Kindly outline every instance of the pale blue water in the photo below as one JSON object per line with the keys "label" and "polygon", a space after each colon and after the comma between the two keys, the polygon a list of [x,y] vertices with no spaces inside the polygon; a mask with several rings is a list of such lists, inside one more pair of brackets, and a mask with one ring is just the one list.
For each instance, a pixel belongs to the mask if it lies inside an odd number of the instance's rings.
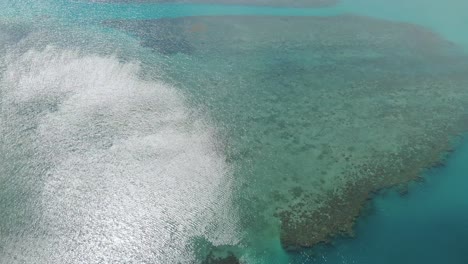
{"label": "pale blue water", "polygon": [[[318,247],[295,254],[283,251],[277,241],[261,242],[271,256],[263,256],[256,259],[260,263],[364,263],[401,263],[405,264],[422,263],[428,264],[437,263],[461,264],[468,263],[468,193],[466,189],[468,185],[468,143],[465,139],[448,158],[444,167],[431,170],[424,176],[427,182],[411,184],[408,195],[401,197],[398,193],[390,191],[376,197],[371,204],[370,211],[359,219],[356,229],[356,237],[352,239],[336,239],[331,246]],[[414,23],[431,29],[447,39],[468,50],[468,2],[460,0],[434,1],[413,0],[409,1],[367,0],[344,0],[336,6],[317,9],[306,9],[240,6],[173,4],[128,4],[94,3],[83,1],[0,1],[0,17],[5,20],[20,21],[34,21],[38,19],[46,24],[76,25],[80,23],[95,26],[106,20],[113,19],[137,20],[170,17],[218,15],[263,15],[286,16],[332,16],[344,14],[354,14],[390,20]]]}

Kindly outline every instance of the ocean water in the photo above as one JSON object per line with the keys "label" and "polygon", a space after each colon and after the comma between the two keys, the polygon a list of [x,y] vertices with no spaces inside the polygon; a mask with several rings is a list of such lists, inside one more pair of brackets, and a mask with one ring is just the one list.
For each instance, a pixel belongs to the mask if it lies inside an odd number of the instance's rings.
{"label": "ocean water", "polygon": [[[181,3],[162,4],[149,1],[90,1],[44,0],[36,1],[0,1],[0,110],[0,263],[218,263],[388,263],[467,263],[468,218],[465,192],[467,143],[457,139],[466,131],[468,96],[467,18],[468,4],[463,1],[395,1],[345,0],[318,8],[273,7],[268,1],[259,6]],[[424,182],[405,184],[422,177]],[[379,188],[394,187],[375,193]]]}

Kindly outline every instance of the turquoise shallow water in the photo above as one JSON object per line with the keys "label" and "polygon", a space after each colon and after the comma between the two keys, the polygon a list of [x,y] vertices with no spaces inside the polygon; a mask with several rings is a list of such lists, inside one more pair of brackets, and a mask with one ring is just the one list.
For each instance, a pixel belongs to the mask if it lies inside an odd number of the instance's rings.
{"label": "turquoise shallow water", "polygon": [[[463,141],[457,151],[450,155],[445,167],[432,170],[425,176],[427,182],[414,184],[410,188],[407,196],[401,198],[398,193],[388,192],[375,198],[368,213],[361,217],[356,228],[356,239],[336,239],[331,246],[317,247],[312,250],[306,250],[296,254],[286,252],[282,249],[277,236],[276,226],[272,225],[271,228],[248,230],[250,239],[247,244],[237,247],[235,239],[221,237],[218,227],[233,221],[224,220],[212,226],[202,226],[207,230],[206,233],[215,234],[209,239],[211,243],[219,245],[223,252],[223,245],[226,244],[226,251],[232,251],[239,255],[244,256],[243,260],[249,263],[442,263],[467,263],[468,227],[468,206],[466,202],[468,200],[463,187],[467,185],[466,174],[468,170],[465,162],[468,158],[467,142]],[[464,34],[466,30],[464,26],[468,24],[466,13],[468,6],[467,2],[454,0],[445,2],[434,1],[429,5],[424,1],[417,0],[409,1],[370,1],[362,0],[358,1],[344,0],[336,6],[317,9],[304,9],[213,5],[167,4],[147,4],[137,3],[133,4],[93,3],[82,1],[21,1],[16,2],[6,1],[0,1],[0,14],[5,21],[26,21],[26,25],[32,21],[40,21],[40,28],[53,28],[53,30],[64,31],[65,27],[90,28],[89,34],[93,37],[94,33],[119,34],[115,39],[109,36],[109,40],[102,40],[99,34],[96,39],[88,38],[88,34],[78,35],[72,32],[64,33],[65,39],[63,46],[91,46],[85,48],[85,54],[94,48],[101,49],[98,53],[106,55],[115,53],[112,45],[107,45],[106,41],[119,42],[117,56],[124,61],[129,58],[143,61],[143,71],[147,70],[149,75],[154,76],[153,68],[145,69],[145,63],[165,69],[164,63],[169,63],[173,61],[164,56],[155,55],[149,50],[139,48],[139,42],[121,32],[117,33],[101,26],[101,21],[122,19],[129,20],[155,19],[166,17],[174,17],[216,15],[250,15],[297,16],[332,16],[344,14],[353,14],[395,21],[409,22],[424,26],[433,30],[445,38],[464,48],[468,48],[468,34]],[[153,186],[144,176],[146,171],[143,172],[131,167],[127,173],[122,164],[129,164],[127,159],[114,153],[121,153],[118,149],[123,149],[138,156],[133,160],[129,161],[149,171],[157,169],[147,165],[152,158],[167,155],[172,158],[172,153],[190,153],[179,162],[185,163],[197,156],[207,157],[200,162],[222,164],[208,168],[197,168],[206,175],[219,175],[220,171],[230,171],[222,161],[225,157],[212,149],[218,149],[217,143],[206,149],[206,142],[217,142],[217,138],[209,133],[197,133],[201,131],[207,131],[206,126],[191,125],[197,129],[184,128],[174,134],[182,142],[192,142],[185,137],[200,139],[195,145],[195,150],[178,146],[173,148],[169,147],[167,152],[158,152],[161,148],[166,150],[167,146],[160,147],[160,140],[149,137],[152,143],[158,151],[145,150],[143,139],[121,145],[117,143],[117,150],[111,148],[111,153],[99,154],[92,154],[97,160],[102,159],[106,165],[97,165],[90,161],[80,161],[86,156],[90,154],[78,152],[76,159],[79,160],[78,165],[73,163],[73,159],[65,161],[52,159],[51,164],[57,163],[58,179],[64,175],[88,175],[79,169],[80,165],[90,167],[89,172],[98,174],[104,171],[113,176],[120,171],[124,175],[128,174],[143,175],[141,181],[136,183],[130,181],[134,187],[126,189],[120,189],[124,183],[116,182],[108,186],[111,194],[113,186],[123,193],[128,192],[130,198],[136,198],[124,203],[123,210],[120,204],[109,202],[109,207],[118,209],[116,215],[108,216],[105,211],[100,213],[98,219],[117,217],[125,217],[120,212],[151,200],[151,188],[143,189],[143,195],[136,194],[138,189],[143,185]],[[81,134],[79,126],[90,127],[96,131],[98,136],[107,133],[113,134],[112,130],[101,130],[100,125],[96,126],[90,125],[94,122],[108,124],[106,120],[114,115],[105,113],[101,116],[97,115],[96,121],[86,121],[80,116],[70,115],[70,112],[79,112],[84,111],[80,104],[85,102],[87,97],[92,95],[91,89],[85,88],[90,94],[77,92],[77,101],[71,101],[66,104],[70,107],[69,111],[61,112],[39,119],[40,127],[46,131],[59,124],[53,122],[63,122],[67,128],[61,133],[50,135],[46,133],[46,144],[52,142],[64,142],[65,148],[74,141],[68,142],[66,135],[76,130],[78,137],[88,138],[86,133]],[[145,212],[145,208],[140,208],[141,214],[124,220],[137,223],[142,226],[155,224],[154,229],[161,229],[161,225],[168,225],[162,229],[171,231],[163,234],[169,236],[186,228],[191,236],[203,236],[203,232],[198,232],[191,230],[191,226],[198,227],[200,223],[196,221],[190,222],[191,217],[200,217],[196,214],[191,215],[192,209],[201,214],[208,214],[195,206],[190,210],[182,206],[189,200],[182,200],[174,205],[167,201],[178,200],[168,195],[161,204],[167,202],[170,206],[162,211],[174,219],[154,223],[146,219],[152,219],[153,214]],[[121,68],[119,60],[113,59],[93,61],[91,57],[81,61],[81,55],[66,54],[58,56],[54,59],[58,65],[51,63],[53,69],[58,71],[61,63],[77,60],[76,65],[83,63],[87,65],[95,65],[94,71],[99,71],[100,67],[108,69],[117,69],[114,71],[104,72],[104,80],[118,76],[128,77],[132,80],[129,84],[144,89],[146,83],[134,83],[134,70],[131,65]],[[110,89],[111,92],[117,93],[119,97],[114,101],[104,102],[113,111],[112,107],[121,103],[145,107],[149,104],[158,103],[157,96],[153,98],[151,94],[144,92],[140,94],[134,90],[126,91],[121,94]],[[159,128],[145,123],[141,129],[136,132],[126,127],[120,129],[120,125],[115,125],[117,132],[115,137],[119,140],[125,141],[127,134],[132,135],[136,138],[149,134],[154,136],[162,134],[163,140],[173,140],[168,136],[174,132],[155,133]],[[140,226],[136,228],[130,228],[127,234],[131,237],[138,237],[144,240],[149,249],[145,248],[135,250],[146,256],[153,254],[158,255],[151,251],[151,247],[158,248],[162,247],[152,235],[138,233]],[[211,187],[208,180],[203,178],[196,181],[202,185],[194,185],[202,193],[216,192],[217,187],[228,185],[229,181],[222,178],[214,177],[215,182]],[[30,102],[33,107],[35,103],[44,104],[43,108],[54,108],[54,100],[61,101],[61,91],[52,90],[43,102]],[[164,116],[164,110],[158,109],[151,109],[147,112],[140,113],[138,109],[129,108],[127,113],[135,112],[147,119],[153,116]],[[170,102],[172,107],[183,109],[187,108],[179,103],[177,97],[162,88],[163,98]],[[80,150],[82,146],[72,146],[70,153],[57,150],[52,147],[43,151],[50,151],[57,156],[66,156],[75,151]],[[219,203],[214,203],[208,198],[203,197],[199,203],[208,208],[216,208],[212,211],[218,210]],[[130,241],[128,245],[122,242],[122,248],[113,249],[132,256],[131,247],[135,245]],[[41,78],[45,80],[45,87],[52,86],[56,77],[49,80],[48,70],[42,72]],[[78,74],[83,66],[76,66],[72,64],[69,71],[60,72],[61,76],[65,76],[69,73]],[[167,182],[168,189],[174,188],[177,195],[191,197],[185,189],[179,189]],[[160,239],[165,243],[178,245],[179,240],[185,242],[190,239],[184,236],[174,238],[178,242],[168,239]],[[34,246],[34,242],[22,244],[21,242],[32,238],[21,237],[14,242],[27,249]],[[50,181],[45,183],[46,187],[52,189],[64,183],[54,178]],[[118,225],[109,227],[104,223],[94,227],[91,220],[88,227],[98,229],[104,226],[114,231],[118,230]],[[123,121],[138,127],[143,123],[138,119],[129,118]],[[172,252],[168,250],[160,253],[173,256],[172,261],[177,261],[177,245]],[[172,167],[167,167],[169,179],[175,175],[184,175],[185,171],[171,171]],[[35,90],[31,87],[19,92],[20,99],[28,102],[27,90]],[[47,53],[61,52],[52,49],[39,54],[39,59],[49,60]],[[144,263],[144,261],[152,261],[142,257],[128,260],[132,263]],[[101,145],[90,138],[85,143],[98,149]],[[78,87],[95,87],[96,84],[85,82],[78,82]],[[194,97],[197,102],[196,90],[187,89],[188,97]],[[79,191],[71,197],[66,197],[64,204],[74,200],[74,195],[79,196],[84,194]],[[278,57],[279,63],[288,63],[297,67],[286,58]],[[102,145],[106,145],[107,140],[116,142],[113,137],[104,137]],[[187,219],[177,214],[177,209],[186,212]],[[182,55],[180,59],[182,67],[185,67],[184,63],[190,64]],[[136,92],[135,97],[130,100],[121,99]],[[93,232],[89,232],[90,246],[94,240]],[[61,212],[49,208],[53,217]],[[211,122],[209,117],[203,117],[201,123]],[[63,93],[74,93],[74,88],[68,88]],[[195,247],[204,248],[205,242],[199,242]],[[66,216],[72,217],[80,214],[79,210]],[[33,63],[27,57],[23,60],[26,65]],[[156,200],[153,210],[158,211],[160,207]],[[85,251],[90,249],[80,244],[79,250]],[[270,168],[271,164],[261,164],[260,168]],[[228,226],[229,231],[242,232],[233,227]],[[0,249],[8,248],[0,239]],[[201,83],[210,78],[196,76],[204,80],[195,80]],[[25,79],[24,83],[34,82],[38,79]],[[98,186],[107,180],[106,179],[89,186]],[[131,143],[140,146],[135,149],[128,147]],[[59,199],[55,205],[59,207],[64,206]],[[104,101],[105,96],[97,94],[97,98]],[[145,237],[150,237],[157,242],[148,242]],[[193,120],[193,118],[183,116],[181,120]],[[56,94],[60,95],[50,103],[48,97],[55,98]],[[170,260],[161,258],[159,262],[170,262]],[[280,164],[276,164],[280,170],[286,170]],[[112,260],[103,250],[106,260]],[[157,119],[153,121],[159,124],[166,124]],[[62,242],[51,240],[50,245]],[[151,154],[139,156],[140,152],[146,153],[145,151]],[[210,116],[217,118],[217,113],[211,113]],[[307,161],[301,161],[303,165],[307,168]],[[62,234],[62,229],[58,228],[57,234]],[[182,78],[192,78],[195,76],[187,75]],[[176,70],[180,70],[177,65],[171,67]],[[60,262],[60,257],[49,261],[56,261]],[[182,121],[184,127],[190,122]],[[60,43],[60,40],[53,40],[52,43]],[[108,190],[103,188],[102,193],[106,194]],[[123,120],[117,120],[116,124],[121,124]],[[210,186],[210,190],[199,186]],[[69,230],[70,226],[65,226],[63,230]],[[223,218],[218,213],[215,218]],[[147,97],[152,98],[148,101],[143,101]],[[68,123],[66,120],[75,120],[79,120]],[[45,199],[50,198],[46,191]],[[236,156],[226,158],[235,160]],[[126,83],[126,79],[122,78],[121,82]],[[221,74],[220,80],[215,80],[222,84]],[[193,135],[186,131],[195,131]],[[174,162],[168,158],[165,162]],[[72,170],[67,170],[67,166],[71,166]],[[79,75],[79,78],[86,78],[86,76]],[[2,194],[9,193],[2,189]],[[9,254],[16,254],[10,249]],[[69,37],[71,44],[65,40]],[[94,40],[98,44],[88,44],[93,42]],[[228,206],[222,202],[220,206]],[[263,96],[260,90],[258,96]],[[26,193],[31,188],[27,186]],[[271,56],[267,52],[264,56]],[[81,102],[78,98],[85,98]],[[95,109],[102,109],[97,105]],[[36,137],[30,141],[37,141]],[[48,202],[44,202],[46,209]],[[78,207],[85,205],[78,203]],[[249,208],[249,210],[257,210],[255,208]],[[216,74],[213,79],[219,78]],[[194,250],[188,247],[187,251]],[[115,160],[118,165],[113,165]],[[33,59],[36,55],[30,55]],[[92,60],[90,64],[86,60]],[[161,61],[161,65],[155,62]],[[292,69],[300,70],[300,67]],[[209,89],[203,93],[209,93]],[[208,98],[205,102],[211,102]],[[97,85],[103,84],[98,81]],[[107,168],[102,170],[101,166]],[[112,241],[119,241],[120,238]],[[100,39],[104,43],[99,43]],[[42,89],[47,91],[47,87]],[[42,94],[38,91],[38,96]],[[274,156],[270,153],[266,155]],[[183,183],[185,179],[180,179]],[[269,186],[264,186],[266,190]],[[57,219],[52,217],[52,221]],[[254,241],[257,236],[258,241]],[[259,185],[264,184],[260,181]],[[162,188],[157,191],[165,190]],[[231,242],[234,246],[230,247]],[[101,79],[96,77],[97,81]],[[177,86],[177,82],[173,83]]]}
{"label": "turquoise shallow water", "polygon": [[17,16],[20,11],[22,18],[28,17],[35,18],[49,13],[55,17],[59,16],[67,21],[81,21],[113,19],[148,19],[164,17],[172,17],[206,15],[257,15],[310,16],[325,16],[349,13],[369,16],[398,21],[403,21],[417,23],[433,29],[446,37],[463,45],[468,45],[468,39],[462,29],[468,22],[464,13],[467,9],[467,2],[460,0],[452,0],[445,2],[435,2],[428,4],[424,0],[400,1],[387,1],[383,0],[375,1],[361,0],[357,1],[343,0],[336,6],[316,9],[310,8],[288,8],[237,6],[191,4],[162,4],[140,3],[131,4],[125,3],[91,3],[87,1],[65,1],[23,1],[19,3],[2,3],[3,14],[7,16]]}

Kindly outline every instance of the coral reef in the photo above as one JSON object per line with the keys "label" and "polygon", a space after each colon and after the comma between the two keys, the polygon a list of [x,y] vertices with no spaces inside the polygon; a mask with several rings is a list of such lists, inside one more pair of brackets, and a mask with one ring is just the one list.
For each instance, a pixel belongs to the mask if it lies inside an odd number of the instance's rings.
{"label": "coral reef", "polygon": [[[444,154],[451,149],[454,137],[467,130],[468,82],[468,58],[451,43],[425,28],[407,23],[398,23],[357,16],[317,17],[230,17],[196,17],[133,22],[121,21],[108,21],[107,25],[125,30],[141,39],[145,46],[167,55],[168,76],[192,95],[191,100],[207,107],[224,129],[229,147],[226,151],[230,161],[237,168],[238,196],[244,228],[259,236],[271,234],[269,226],[278,226],[282,244],[288,250],[328,241],[335,235],[350,234],[354,223],[364,204],[376,191],[393,186],[402,186],[409,181],[417,179],[425,168],[440,164]],[[170,34],[151,35],[140,33],[139,28],[153,28]]]}

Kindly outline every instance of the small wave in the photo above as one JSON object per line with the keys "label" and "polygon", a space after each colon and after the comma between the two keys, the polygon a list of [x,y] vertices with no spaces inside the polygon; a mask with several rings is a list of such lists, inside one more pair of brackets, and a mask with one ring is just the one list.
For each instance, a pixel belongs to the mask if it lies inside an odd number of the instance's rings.
{"label": "small wave", "polygon": [[2,124],[6,137],[1,146],[12,155],[23,142],[33,143],[26,146],[35,154],[25,159],[27,164],[35,164],[19,175],[7,171],[6,177],[34,177],[39,180],[34,184],[40,191],[33,202],[38,211],[38,217],[27,232],[10,233],[0,240],[4,253],[0,259],[2,263],[150,263],[188,263],[194,261],[195,254],[191,247],[193,237],[204,237],[214,244],[234,244],[236,230],[234,216],[230,211],[230,168],[226,162],[216,136],[216,130],[207,117],[190,108],[180,91],[162,82],[143,81],[139,77],[139,63],[121,63],[117,58],[88,55],[47,46],[45,50],[31,50],[18,57],[9,59],[1,86]]}

